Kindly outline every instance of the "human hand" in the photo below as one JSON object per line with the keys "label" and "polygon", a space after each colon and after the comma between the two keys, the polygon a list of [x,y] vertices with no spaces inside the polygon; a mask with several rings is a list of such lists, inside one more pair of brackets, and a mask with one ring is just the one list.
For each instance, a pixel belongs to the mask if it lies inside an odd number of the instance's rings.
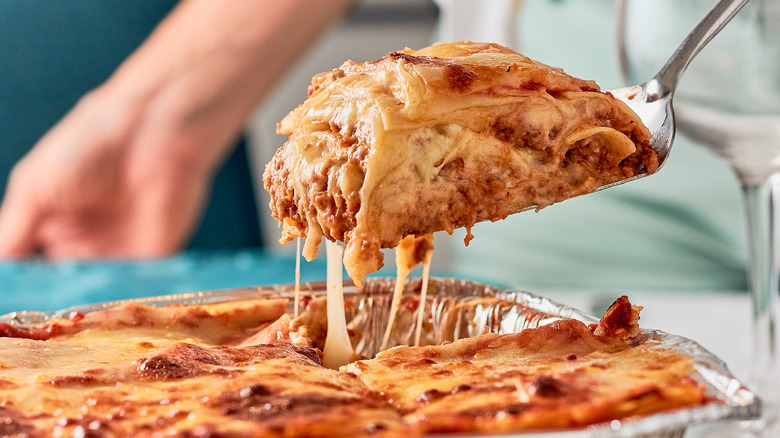
{"label": "human hand", "polygon": [[71,257],[88,258],[101,256],[124,257],[145,257],[169,254],[181,248],[195,229],[211,183],[209,170],[188,161],[188,157],[175,151],[183,149],[176,143],[187,140],[173,137],[175,133],[148,120],[137,105],[108,101],[100,92],[94,92],[81,100],[15,167],[9,179],[6,193],[0,212],[0,258],[21,257],[37,253],[53,258]]}
{"label": "human hand", "polygon": [[311,2],[307,0],[246,0],[229,6],[209,0],[190,0],[181,2],[144,43],[96,90],[86,96],[17,164],[11,174],[0,211],[0,258],[21,257],[37,252],[53,258],[69,257],[84,258],[101,256],[140,257],[167,255],[183,247],[198,221],[214,175],[247,119],[262,97],[328,25],[335,22],[352,1]]}

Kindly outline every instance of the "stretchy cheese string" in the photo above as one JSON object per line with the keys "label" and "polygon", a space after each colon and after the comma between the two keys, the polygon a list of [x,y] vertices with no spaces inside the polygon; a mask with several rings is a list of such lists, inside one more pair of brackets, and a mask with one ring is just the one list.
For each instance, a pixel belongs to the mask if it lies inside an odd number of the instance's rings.
{"label": "stretchy cheese string", "polygon": [[323,355],[323,365],[328,368],[335,369],[350,362],[355,355],[347,330],[344,304],[342,271],[343,249],[336,243],[326,240],[327,270],[327,303],[327,332]]}
{"label": "stretchy cheese string", "polygon": [[[425,294],[427,294],[427,286],[430,261],[433,249],[432,240],[432,235],[415,236],[409,235],[404,238],[396,248],[396,255],[397,275],[388,322],[383,339],[381,350],[386,350],[389,346],[389,341],[397,315],[403,293],[406,278],[419,261],[423,263],[423,284],[421,294],[421,301],[418,307],[420,314],[418,314],[418,325],[415,340],[415,344],[419,344],[419,339],[421,335],[420,328],[424,312],[425,300]],[[419,245],[427,245],[422,261],[415,258],[419,250]]]}
{"label": "stretchy cheese string", "polygon": [[294,317],[298,319],[299,313],[299,306],[300,284],[300,273],[301,243],[301,239],[299,236],[296,240],[296,259],[295,276],[294,299]]}
{"label": "stretchy cheese string", "polygon": [[[397,274],[388,322],[384,335],[380,350],[388,349],[390,336],[394,325],[403,292],[405,281],[407,277],[414,265],[410,266],[410,259],[409,248],[413,249],[413,245],[409,246],[399,245],[396,249],[396,254]],[[415,238],[413,236],[406,236],[403,240]]]}
{"label": "stretchy cheese string", "polygon": [[419,346],[420,344],[425,311],[429,277],[432,254],[432,250],[427,252],[425,259],[423,263],[422,285],[419,302],[414,346]]}

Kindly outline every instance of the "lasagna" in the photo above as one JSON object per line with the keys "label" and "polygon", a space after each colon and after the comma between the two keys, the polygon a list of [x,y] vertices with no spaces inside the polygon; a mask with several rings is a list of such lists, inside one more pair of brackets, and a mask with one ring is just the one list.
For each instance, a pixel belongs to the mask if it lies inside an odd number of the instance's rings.
{"label": "lasagna", "polygon": [[320,300],[306,298],[307,307],[297,319],[287,314],[284,300],[251,300],[217,304],[154,307],[131,302],[89,314],[78,313],[29,329],[0,323],[0,435],[20,437],[53,436],[161,437],[314,437],[415,435],[449,432],[490,432],[535,429],[566,429],[698,405],[709,401],[704,386],[694,379],[693,360],[684,354],[636,338],[638,309],[621,297],[594,328],[575,320],[564,320],[510,334],[487,333],[450,342],[415,347],[397,346],[333,370],[322,365],[322,348],[325,311]]}
{"label": "lasagna", "polygon": [[635,175],[653,173],[658,167],[657,155],[649,145],[650,133],[631,109],[590,81],[578,79],[496,44],[458,42],[438,43],[420,50],[403,49],[375,61],[362,63],[348,61],[336,69],[316,75],[308,88],[308,98],[279,123],[276,131],[289,137],[265,168],[264,185],[271,197],[271,213],[283,224],[282,243],[305,236],[303,255],[310,260],[316,256],[321,238],[345,243],[344,262],[348,275],[357,282],[383,265],[382,248],[395,248],[405,236],[426,236],[436,231],[467,227],[484,220],[496,221],[529,208],[538,209]]}

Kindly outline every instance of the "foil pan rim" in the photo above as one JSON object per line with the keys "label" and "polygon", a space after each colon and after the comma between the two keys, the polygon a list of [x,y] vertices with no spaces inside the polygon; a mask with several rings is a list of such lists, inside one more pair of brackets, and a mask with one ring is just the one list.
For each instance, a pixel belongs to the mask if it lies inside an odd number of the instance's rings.
{"label": "foil pan rim", "polygon": [[[23,324],[32,324],[44,322],[56,318],[65,318],[73,312],[89,313],[128,303],[133,303],[157,306],[172,304],[182,304],[189,305],[215,303],[228,298],[250,299],[271,294],[275,297],[292,299],[294,295],[294,284],[283,283],[257,286],[248,286],[193,292],[117,300],[72,306],[54,311],[16,311],[0,315],[0,322]],[[431,277],[430,282],[457,284],[475,289],[487,290],[496,294],[509,293],[524,299],[534,310],[543,311],[556,310],[556,317],[577,319],[586,323],[597,323],[599,318],[588,313],[532,292],[519,289],[509,289],[465,279]],[[395,283],[395,277],[369,277],[364,280],[364,287],[357,287],[352,280],[343,280],[344,294],[357,292],[377,283]],[[324,293],[326,289],[326,281],[300,282],[300,293]],[[407,282],[420,282],[420,278],[408,278]]]}
{"label": "foil pan rim", "polygon": [[[533,431],[511,434],[503,436],[558,438],[601,437],[605,438],[642,437],[680,437],[688,425],[728,420],[747,420],[760,417],[761,402],[757,396],[731,374],[724,362],[693,340],[655,330],[643,329],[640,337],[657,342],[660,346],[675,349],[693,357],[699,378],[707,387],[710,394],[723,402],[712,402],[696,407],[651,415],[640,418],[593,425],[585,428],[561,431]],[[294,284],[277,284],[272,285],[232,288],[171,295],[164,295],[75,306],[52,312],[21,311],[0,315],[0,321],[21,326],[39,324],[51,319],[67,317],[73,312],[87,313],[101,310],[125,303],[136,303],[157,306],[172,304],[204,304],[246,299],[267,298],[294,298]],[[522,290],[501,288],[465,279],[449,278],[430,278],[432,283],[442,287],[457,287],[478,292],[513,299],[536,312],[540,312],[560,319],[573,318],[588,323],[598,322],[598,318],[585,312],[534,293]],[[395,282],[394,278],[370,277],[364,280],[363,288],[358,288],[349,279],[344,282],[345,296],[358,296],[373,287],[381,287]],[[303,294],[324,294],[326,290],[326,281],[300,283],[300,289]],[[407,283],[413,282],[421,280],[412,278]]]}

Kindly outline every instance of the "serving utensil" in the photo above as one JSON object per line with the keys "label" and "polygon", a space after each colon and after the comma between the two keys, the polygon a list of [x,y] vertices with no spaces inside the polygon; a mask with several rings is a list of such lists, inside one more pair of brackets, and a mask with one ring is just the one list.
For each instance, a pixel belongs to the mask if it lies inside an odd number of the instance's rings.
{"label": "serving utensil", "polygon": [[[650,145],[658,154],[659,168],[666,161],[674,140],[676,128],[673,106],[673,95],[686,68],[703,47],[736,15],[749,0],[720,0],[686,37],[663,67],[650,79],[645,83],[607,91],[628,105],[639,117],[652,134]],[[648,175],[642,174],[603,186],[602,189],[622,184]]]}
{"label": "serving utensil", "polygon": [[[741,341],[752,349],[745,371],[750,385],[762,399],[761,420],[729,425],[706,431],[702,436],[713,437],[780,437],[780,339],[780,208],[780,88],[776,79],[780,76],[780,60],[777,50],[780,39],[780,3],[776,0],[752,0],[740,13],[739,22],[731,25],[729,38],[720,38],[687,73],[689,77],[675,101],[679,129],[698,145],[708,149],[728,164],[740,187],[746,240],[744,245],[747,287],[750,297],[751,319],[750,336]],[[624,76],[634,83],[649,76],[648,65],[659,65],[666,58],[670,35],[683,35],[689,26],[681,27],[691,14],[701,15],[712,7],[712,0],[618,0],[622,10],[618,15]],[[676,17],[661,30],[649,17]],[[711,215],[713,211],[698,212]]]}

